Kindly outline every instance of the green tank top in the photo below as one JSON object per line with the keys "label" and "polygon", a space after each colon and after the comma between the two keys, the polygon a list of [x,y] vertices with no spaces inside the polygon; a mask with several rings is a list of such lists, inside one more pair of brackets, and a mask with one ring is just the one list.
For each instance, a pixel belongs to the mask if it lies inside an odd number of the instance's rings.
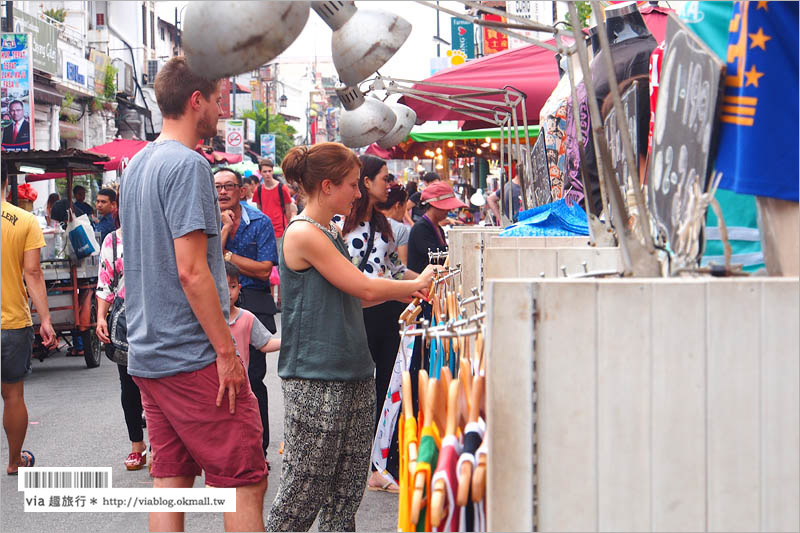
{"label": "green tank top", "polygon": [[[359,381],[373,377],[375,367],[369,350],[363,318],[362,305],[359,299],[336,288],[313,267],[298,272],[286,266],[281,242],[280,257],[280,268],[282,300],[281,348],[278,363],[278,375],[282,378],[313,379],[331,381]],[[298,215],[288,225],[302,221],[313,224],[331,240],[338,251],[350,261],[347,247],[334,225],[327,229],[305,215]]]}

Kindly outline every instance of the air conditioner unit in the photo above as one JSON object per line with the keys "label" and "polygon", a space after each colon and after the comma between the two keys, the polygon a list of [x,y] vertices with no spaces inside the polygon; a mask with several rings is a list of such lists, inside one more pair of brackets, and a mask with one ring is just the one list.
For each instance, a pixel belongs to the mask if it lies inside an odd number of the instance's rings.
{"label": "air conditioner unit", "polygon": [[132,68],[129,64],[122,62],[118,62],[117,67],[116,84],[118,93],[123,93],[129,97],[133,97],[134,93],[133,75]]}

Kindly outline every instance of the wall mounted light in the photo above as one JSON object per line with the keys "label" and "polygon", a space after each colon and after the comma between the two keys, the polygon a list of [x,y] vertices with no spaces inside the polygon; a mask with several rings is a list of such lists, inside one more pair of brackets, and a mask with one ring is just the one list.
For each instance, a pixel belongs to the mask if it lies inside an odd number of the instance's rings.
{"label": "wall mounted light", "polygon": [[413,161],[416,162],[419,160],[418,156],[414,155],[412,158]]}
{"label": "wall mounted light", "polygon": [[452,148],[454,146],[454,142],[452,141],[448,141],[447,144],[447,146]]}
{"label": "wall mounted light", "polygon": [[332,42],[332,52],[334,65],[342,82],[348,86],[356,85],[378,70],[392,57],[408,38],[412,27],[405,19],[388,12],[373,10],[359,10],[353,1],[318,1],[312,3],[313,9],[333,31]]}
{"label": "wall mounted light", "polygon": [[[188,65],[196,73],[208,79],[217,79],[256,69],[278,56],[298,37],[306,23],[310,12],[310,1],[287,1],[255,2],[234,0],[225,2],[189,2],[185,16],[185,23],[182,39],[182,44]],[[216,31],[208,29],[210,23],[216,28],[228,28],[234,31]]]}
{"label": "wall mounted light", "polygon": [[344,145],[353,148],[367,146],[387,135],[393,128],[397,119],[395,113],[386,104],[375,98],[366,98],[357,86],[336,88],[336,93],[345,109],[340,119],[340,129],[341,140]]}
{"label": "wall mounted light", "polygon": [[482,152],[481,148],[477,148],[476,150],[476,154],[481,155],[482,153]]}

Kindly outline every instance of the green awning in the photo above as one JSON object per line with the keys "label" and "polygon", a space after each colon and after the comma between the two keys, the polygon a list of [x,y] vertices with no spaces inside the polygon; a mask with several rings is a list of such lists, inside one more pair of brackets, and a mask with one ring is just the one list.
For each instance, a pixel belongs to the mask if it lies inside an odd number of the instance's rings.
{"label": "green awning", "polygon": [[[494,139],[500,139],[500,128],[493,128],[491,129],[483,129],[464,131],[440,132],[420,133],[410,132],[409,138],[416,142],[424,142],[454,140],[484,139],[487,137]],[[539,135],[539,125],[528,126],[528,134],[531,139],[534,139]],[[524,129],[520,127],[518,130],[521,141],[524,138]],[[508,130],[504,130],[504,135],[508,135]],[[512,130],[512,139],[515,139],[515,137]]]}

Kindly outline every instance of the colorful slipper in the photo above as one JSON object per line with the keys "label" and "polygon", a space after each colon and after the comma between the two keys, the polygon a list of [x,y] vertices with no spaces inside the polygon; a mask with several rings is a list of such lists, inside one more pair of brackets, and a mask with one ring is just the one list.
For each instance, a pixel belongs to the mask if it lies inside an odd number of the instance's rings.
{"label": "colorful slipper", "polygon": [[[35,464],[35,457],[33,453],[28,450],[21,450],[21,457],[23,460],[23,464],[18,467],[33,467]],[[14,476],[18,475],[18,470],[13,472],[7,472],[8,475]]]}
{"label": "colorful slipper", "polygon": [[128,455],[124,463],[127,470],[132,471],[141,469],[145,466],[146,462],[146,451],[143,453],[137,452],[133,452]]}

